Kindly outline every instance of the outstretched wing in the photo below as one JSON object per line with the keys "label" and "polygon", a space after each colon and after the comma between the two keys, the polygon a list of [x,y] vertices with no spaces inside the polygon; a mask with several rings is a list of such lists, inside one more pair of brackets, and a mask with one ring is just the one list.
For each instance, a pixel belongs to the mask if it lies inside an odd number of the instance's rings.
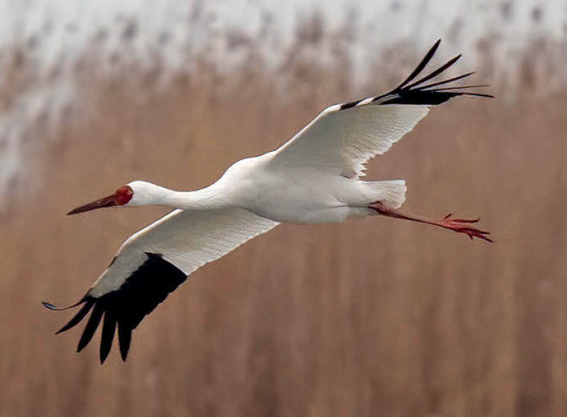
{"label": "outstretched wing", "polygon": [[428,112],[428,106],[440,104],[454,97],[464,95],[484,97],[493,97],[486,94],[464,91],[469,88],[484,86],[451,86],[439,87],[470,76],[472,72],[461,75],[447,80],[426,84],[430,80],[451,67],[462,55],[457,56],[423,78],[413,81],[428,64],[440,44],[439,39],[407,79],[391,92],[378,96],[333,106],[326,109],[289,141],[275,152],[272,163],[287,167],[315,167],[350,178],[363,176],[364,164],[373,157],[384,153],[414,127]]}
{"label": "outstretched wing", "polygon": [[[274,228],[278,223],[255,215],[242,209],[192,212],[176,210],[130,237],[122,246],[110,265],[81,300],[69,308],[83,305],[78,312],[58,333],[68,330],[80,322],[92,311],[79,342],[77,351],[81,351],[90,341],[99,325],[103,320],[100,354],[101,364],[108,357],[117,328],[121,356],[125,361],[130,345],[132,332],[147,314],[151,312],[196,269],[225,255],[250,239]],[[61,310],[51,304],[43,303],[48,309]]]}

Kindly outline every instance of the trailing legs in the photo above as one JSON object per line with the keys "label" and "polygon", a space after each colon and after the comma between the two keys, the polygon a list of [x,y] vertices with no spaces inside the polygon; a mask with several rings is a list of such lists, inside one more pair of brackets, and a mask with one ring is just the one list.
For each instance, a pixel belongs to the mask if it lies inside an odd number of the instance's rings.
{"label": "trailing legs", "polygon": [[438,220],[428,218],[421,216],[407,214],[403,213],[398,209],[389,208],[378,200],[377,202],[371,203],[368,207],[374,210],[379,214],[384,216],[412,221],[422,223],[429,224],[447,229],[459,233],[463,233],[470,237],[472,241],[475,238],[484,240],[488,242],[494,242],[488,236],[490,233],[471,226],[476,223],[481,219],[467,219],[453,218],[451,213],[449,214],[442,219]]}

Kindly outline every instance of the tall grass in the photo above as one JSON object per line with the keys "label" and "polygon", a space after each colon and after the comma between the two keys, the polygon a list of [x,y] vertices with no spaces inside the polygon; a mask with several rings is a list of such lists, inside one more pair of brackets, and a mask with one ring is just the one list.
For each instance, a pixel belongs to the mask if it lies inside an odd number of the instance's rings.
{"label": "tall grass", "polygon": [[[296,53],[279,75],[268,75],[256,61],[230,75],[221,75],[204,60],[196,73],[180,77],[164,87],[155,75],[135,72],[108,80],[97,77],[96,66],[82,74],[87,109],[70,114],[54,140],[33,142],[27,153],[30,170],[39,173],[35,187],[0,214],[1,265],[0,342],[0,415],[11,416],[209,416],[564,416],[567,409],[567,224],[564,213],[567,206],[566,131],[567,96],[565,90],[543,100],[527,93],[512,105],[501,100],[457,99],[432,111],[431,115],[386,155],[371,162],[368,177],[374,179],[405,178],[408,182],[407,210],[437,216],[452,212],[464,216],[482,216],[482,227],[492,231],[497,243],[490,245],[433,228],[382,218],[352,220],[345,224],[308,226],[283,225],[197,272],[137,329],[128,363],[122,363],[115,351],[101,368],[95,343],[77,357],[73,353],[80,331],[52,336],[71,314],[46,312],[38,302],[44,299],[62,304],[77,300],[107,264],[122,240],[166,211],[158,208],[106,210],[67,219],[64,212],[134,179],[144,179],[176,189],[197,189],[215,180],[235,160],[276,148],[330,103],[355,98],[358,91],[348,81],[348,67],[340,59],[335,66],[318,66]],[[374,80],[363,87],[366,94],[378,93],[391,85]],[[32,133],[43,135],[41,124]]]}

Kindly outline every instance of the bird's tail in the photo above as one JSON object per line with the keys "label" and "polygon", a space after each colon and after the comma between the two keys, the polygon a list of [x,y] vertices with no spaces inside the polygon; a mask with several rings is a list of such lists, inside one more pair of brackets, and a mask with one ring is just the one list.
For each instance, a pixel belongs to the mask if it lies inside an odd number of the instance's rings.
{"label": "bird's tail", "polygon": [[407,188],[404,180],[391,180],[387,181],[377,181],[365,182],[365,184],[368,188],[369,192],[369,203],[377,201],[381,202],[390,208],[395,209],[399,208],[405,200],[405,195]]}

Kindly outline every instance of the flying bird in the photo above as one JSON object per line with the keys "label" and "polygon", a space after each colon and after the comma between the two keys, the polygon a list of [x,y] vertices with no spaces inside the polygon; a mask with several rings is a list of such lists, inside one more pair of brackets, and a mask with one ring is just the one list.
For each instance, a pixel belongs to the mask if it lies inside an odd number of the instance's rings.
{"label": "flying bird", "polygon": [[386,94],[328,107],[283,146],[266,154],[237,161],[213,184],[201,190],[185,192],[174,191],[144,181],[134,181],[117,189],[113,194],[77,208],[67,214],[76,214],[104,207],[157,205],[175,208],[172,212],[136,233],[125,241],[108,267],[79,302],[61,309],[43,301],[44,306],[52,310],[61,310],[82,306],[77,313],[58,333],[69,330],[80,322],[91,312],[77,347],[79,352],[88,344],[102,321],[100,360],[102,364],[109,354],[116,332],[122,359],[126,360],[133,332],[146,315],[150,313],[196,269],[225,255],[247,241],[274,228],[281,223],[306,224],[340,222],[346,219],[379,215],[429,224],[490,242],[489,233],[474,227],[478,219],[456,219],[450,214],[440,219],[432,219],[403,212],[400,208],[405,199],[406,186],[404,180],[378,181],[363,181],[364,164],[374,156],[383,154],[428,114],[429,106],[441,104],[457,96],[493,97],[470,89],[486,85],[454,85],[456,81],[469,77],[473,72],[440,81],[430,82],[460,59],[460,54],[422,78],[416,79],[431,60],[440,44],[440,39],[433,46],[412,73],[398,86]]}

